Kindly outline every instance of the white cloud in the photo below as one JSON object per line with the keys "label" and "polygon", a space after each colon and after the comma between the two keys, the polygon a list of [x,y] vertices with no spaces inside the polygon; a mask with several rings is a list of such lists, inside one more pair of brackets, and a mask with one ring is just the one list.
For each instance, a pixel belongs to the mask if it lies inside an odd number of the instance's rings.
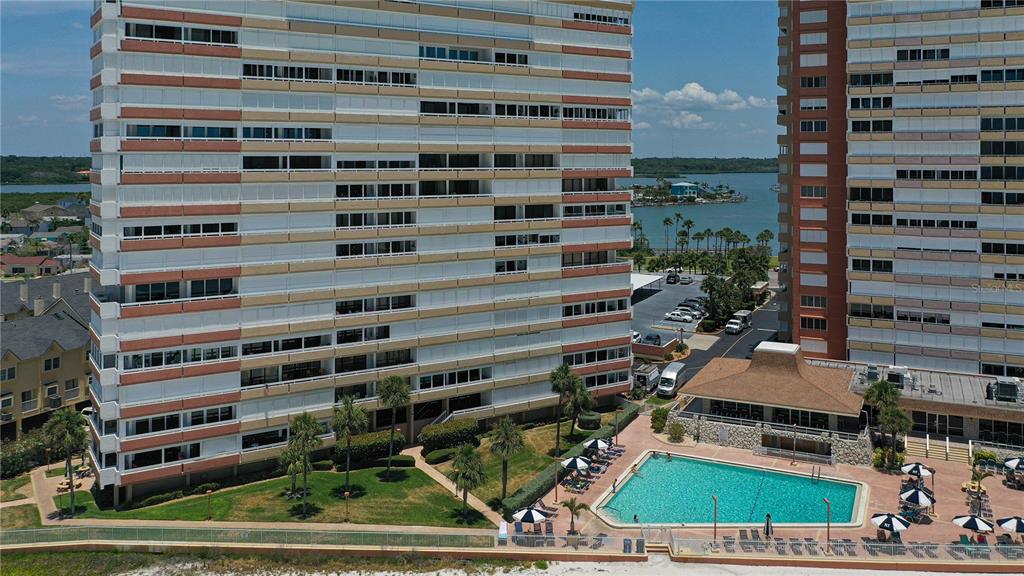
{"label": "white cloud", "polygon": [[636,103],[653,107],[665,107],[677,109],[696,110],[737,110],[753,108],[772,107],[771,102],[764,98],[755,96],[743,97],[733,89],[725,89],[719,92],[709,91],[697,82],[688,82],[681,88],[662,93],[649,87],[632,91],[633,98]]}
{"label": "white cloud", "polygon": [[89,106],[91,97],[88,95],[53,95],[48,98],[56,109],[67,111],[80,110],[86,110]]}
{"label": "white cloud", "polygon": [[81,30],[85,28],[83,23],[79,21],[75,21],[71,23],[72,28],[73,28],[77,30]]}
{"label": "white cloud", "polygon": [[698,114],[684,110],[676,112],[660,121],[663,125],[678,129],[709,129],[713,127],[713,123],[706,122],[702,116]]}
{"label": "white cloud", "polygon": [[637,130],[640,130],[647,129],[651,128],[651,124],[647,122],[643,121],[634,124],[633,128]]}
{"label": "white cloud", "polygon": [[36,115],[18,115],[17,120],[22,123],[28,124],[33,123],[39,120],[39,117]]}

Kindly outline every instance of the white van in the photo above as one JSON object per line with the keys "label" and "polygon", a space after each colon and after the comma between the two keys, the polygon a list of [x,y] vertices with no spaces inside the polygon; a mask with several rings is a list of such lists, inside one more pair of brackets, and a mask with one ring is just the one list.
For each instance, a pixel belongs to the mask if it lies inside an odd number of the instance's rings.
{"label": "white van", "polygon": [[740,322],[743,328],[747,328],[751,326],[752,318],[752,312],[748,310],[740,310],[733,313],[732,319]]}
{"label": "white van", "polygon": [[682,374],[687,366],[682,362],[672,362],[665,367],[662,371],[657,390],[657,395],[663,397],[673,397],[682,383]]}

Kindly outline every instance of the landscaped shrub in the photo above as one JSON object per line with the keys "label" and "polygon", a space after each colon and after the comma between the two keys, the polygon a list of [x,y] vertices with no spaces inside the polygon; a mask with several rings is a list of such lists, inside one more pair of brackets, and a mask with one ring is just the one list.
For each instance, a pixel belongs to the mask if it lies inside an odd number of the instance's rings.
{"label": "landscaped shrub", "polygon": [[146,507],[164,503],[173,500],[182,498],[185,494],[180,490],[158,494],[150,496],[142,500],[136,507]]}
{"label": "landscaped shrub", "polygon": [[[375,459],[363,460],[357,462],[353,461],[351,465],[351,470],[359,470],[371,468],[383,468],[387,466],[387,457]],[[404,468],[415,467],[415,460],[413,456],[409,455],[396,454],[392,458],[391,464],[393,468]],[[344,461],[337,465],[336,471],[345,472]]]}
{"label": "landscaped shrub", "polygon": [[[354,436],[351,444],[351,461],[355,462],[388,457],[390,429]],[[339,442],[336,448],[336,461],[344,465],[347,450],[344,442]],[[406,442],[402,431],[395,430],[395,453],[397,453]]]}
{"label": "landscaped shrub", "polygon": [[595,430],[599,428],[601,424],[601,414],[592,411],[590,412],[585,412],[579,415],[578,424],[581,429],[586,430]]}
{"label": "landscaped shrub", "polygon": [[667,407],[662,407],[654,410],[651,416],[651,424],[652,430],[656,433],[662,433],[665,428],[669,411]]}
{"label": "landscaped shrub", "polygon": [[685,433],[683,424],[677,420],[668,425],[668,438],[670,442],[679,443],[683,441]]}
{"label": "landscaped shrub", "polygon": [[677,344],[675,348],[675,352],[681,354],[685,354],[688,350],[688,345],[683,342],[677,342]]}
{"label": "landscaped shrub", "polygon": [[427,453],[424,458],[424,459],[427,464],[433,465],[441,463],[451,459],[454,455],[455,448],[443,448]]}
{"label": "landscaped shrub", "polygon": [[708,318],[701,321],[698,327],[700,331],[705,332],[713,332],[719,328],[718,324],[712,319]]}
{"label": "landscaped shrub", "polygon": [[888,462],[890,458],[891,450],[884,448],[875,448],[872,459],[872,464],[875,468],[884,469],[893,469],[893,470],[901,468],[905,462],[905,455],[902,451],[896,453],[895,463],[890,466]]}
{"label": "landscaped shrub", "polygon": [[219,483],[213,482],[208,483],[203,483],[195,486],[187,490],[187,495],[205,494],[207,490],[212,491],[217,491],[220,487]]}
{"label": "landscaped shrub", "polygon": [[430,452],[439,449],[458,446],[462,444],[477,444],[476,436],[479,430],[479,423],[474,420],[455,420],[439,424],[431,424],[424,427],[418,438],[419,442],[423,445],[423,451]]}
{"label": "landscaped shrub", "polygon": [[[0,477],[7,479],[17,476],[45,462],[47,444],[40,428],[23,434],[17,440],[10,442],[5,442],[0,445]],[[53,462],[61,458],[57,455],[52,455]]]}
{"label": "landscaped shrub", "polygon": [[982,460],[987,460],[998,461],[999,459],[998,455],[994,452],[988,450],[978,449],[973,452],[974,464],[976,465]]}
{"label": "landscaped shrub", "polygon": [[[542,470],[502,502],[503,514],[508,516],[515,511],[526,507],[534,503],[552,488],[556,474],[561,478],[568,473],[561,467],[560,462],[553,462]],[[621,413],[616,413],[612,423],[602,426],[588,436],[587,440],[597,438],[608,439],[615,435],[616,423],[620,431],[636,418],[640,411],[640,405],[626,402]],[[563,459],[581,455],[584,450],[582,443],[574,446],[563,454]]]}
{"label": "landscaped shrub", "polygon": [[311,464],[313,470],[320,471],[329,471],[333,469],[334,463],[330,460],[319,460],[321,461],[316,461]]}

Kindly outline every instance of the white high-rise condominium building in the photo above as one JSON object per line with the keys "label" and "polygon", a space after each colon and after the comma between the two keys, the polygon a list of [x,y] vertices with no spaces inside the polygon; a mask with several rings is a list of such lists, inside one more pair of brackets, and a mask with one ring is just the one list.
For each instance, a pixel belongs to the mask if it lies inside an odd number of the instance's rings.
{"label": "white high-rise condominium building", "polygon": [[93,452],[101,487],[114,486],[116,500],[245,471],[276,458],[286,441],[289,419],[306,410],[327,423],[336,401],[349,393],[371,412],[371,429],[390,426],[390,411],[377,409],[376,382],[391,374],[408,377],[413,401],[396,419],[409,440],[431,421],[549,412],[555,402],[548,375],[558,364],[569,362],[600,399],[628,389],[630,363],[630,264],[616,262],[616,250],[630,246],[630,194],[616,191],[615,179],[630,176],[631,2],[604,0],[557,1],[477,0],[309,2],[299,1],[108,0],[95,2],[92,55],[93,189]]}
{"label": "white high-rise condominium building", "polygon": [[885,1],[849,2],[847,11],[848,135],[848,353],[851,360],[1004,376],[1024,376],[1024,4],[1018,0],[950,0],[945,2]]}

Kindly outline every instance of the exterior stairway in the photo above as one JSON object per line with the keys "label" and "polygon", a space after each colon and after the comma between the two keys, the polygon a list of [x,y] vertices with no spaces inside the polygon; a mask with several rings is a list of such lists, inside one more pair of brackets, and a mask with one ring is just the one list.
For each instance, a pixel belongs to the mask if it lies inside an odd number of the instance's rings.
{"label": "exterior stairway", "polygon": [[926,442],[924,438],[910,437],[905,437],[906,455],[906,461],[910,462],[927,458],[946,460],[954,462],[958,462],[969,465],[970,463],[968,445],[950,442],[949,447],[949,453],[947,458],[945,446],[945,439],[932,439],[930,446],[930,450],[926,450]]}

